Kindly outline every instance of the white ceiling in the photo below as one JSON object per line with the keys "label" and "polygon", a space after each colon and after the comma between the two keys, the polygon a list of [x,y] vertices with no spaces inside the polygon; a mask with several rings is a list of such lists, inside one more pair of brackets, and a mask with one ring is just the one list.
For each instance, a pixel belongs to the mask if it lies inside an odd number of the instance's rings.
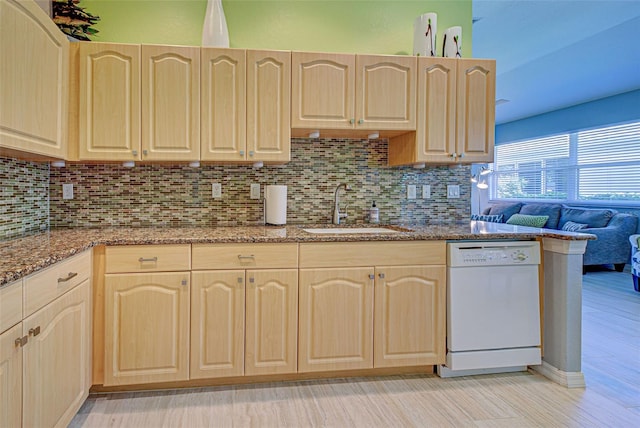
{"label": "white ceiling", "polygon": [[497,62],[496,99],[506,99],[510,102],[496,106],[496,123],[500,124],[633,90],[640,89],[640,0],[473,0],[473,56],[479,58],[495,58]]}

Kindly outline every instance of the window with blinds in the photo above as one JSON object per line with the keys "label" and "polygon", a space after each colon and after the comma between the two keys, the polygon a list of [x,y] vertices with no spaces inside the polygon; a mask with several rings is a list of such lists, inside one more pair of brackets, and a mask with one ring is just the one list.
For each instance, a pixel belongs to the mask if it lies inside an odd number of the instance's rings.
{"label": "window with blinds", "polygon": [[491,182],[491,198],[496,199],[542,199],[572,202],[599,201],[615,201],[636,203],[640,205],[640,121],[579,132],[504,144],[496,146],[495,151],[494,173]]}

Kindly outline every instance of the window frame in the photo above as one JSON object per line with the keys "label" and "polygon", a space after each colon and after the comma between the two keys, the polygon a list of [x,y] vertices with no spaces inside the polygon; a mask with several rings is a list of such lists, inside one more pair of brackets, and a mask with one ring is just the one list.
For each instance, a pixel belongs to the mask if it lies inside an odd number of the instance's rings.
{"label": "window frame", "polygon": [[[490,202],[515,201],[546,203],[558,203],[562,204],[599,207],[626,208],[636,209],[640,208],[640,198],[636,199],[580,199],[580,171],[596,168],[605,168],[614,166],[629,166],[633,168],[637,163],[638,177],[640,179],[640,159],[628,161],[615,160],[601,164],[595,163],[580,163],[578,154],[579,134],[629,125],[636,126],[640,131],[640,120],[634,120],[586,129],[584,129],[538,137],[519,140],[497,145],[494,151],[494,162],[489,165],[492,172],[487,179],[489,187],[488,194]],[[568,171],[566,175],[566,198],[538,197],[498,197],[498,178],[501,174],[500,169],[496,170],[499,147],[506,144],[524,144],[543,139],[560,139],[564,136],[569,136],[569,148],[568,165],[564,167],[558,166],[556,170],[564,169]],[[545,175],[555,169],[543,166],[539,169],[528,169],[521,172],[525,174],[539,174],[540,194],[544,194],[544,189],[547,183]],[[539,162],[543,164],[546,159],[540,158],[531,158],[530,163]],[[505,176],[509,173],[504,169]],[[640,132],[637,139],[640,141]],[[635,133],[634,138],[631,142],[635,141]]]}

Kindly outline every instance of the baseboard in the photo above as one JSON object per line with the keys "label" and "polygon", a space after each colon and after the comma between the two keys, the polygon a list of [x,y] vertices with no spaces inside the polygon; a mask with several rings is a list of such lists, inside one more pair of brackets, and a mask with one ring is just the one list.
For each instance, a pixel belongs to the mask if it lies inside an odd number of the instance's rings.
{"label": "baseboard", "polygon": [[568,388],[582,388],[586,387],[584,376],[582,372],[567,372],[560,370],[553,366],[543,361],[541,365],[530,366],[530,370],[534,371],[555,382]]}

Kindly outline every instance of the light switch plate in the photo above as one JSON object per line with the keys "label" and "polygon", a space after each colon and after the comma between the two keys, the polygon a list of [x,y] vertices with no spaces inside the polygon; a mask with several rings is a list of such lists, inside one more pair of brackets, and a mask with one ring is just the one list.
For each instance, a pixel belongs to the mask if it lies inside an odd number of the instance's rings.
{"label": "light switch plate", "polygon": [[430,187],[430,185],[422,185],[422,199],[427,199],[431,198]]}
{"label": "light switch plate", "polygon": [[212,198],[221,198],[222,196],[222,188],[220,183],[212,183]]}
{"label": "light switch plate", "polygon": [[459,185],[447,185],[447,198],[460,198],[460,189]]}
{"label": "light switch plate", "polygon": [[260,199],[260,184],[254,183],[253,182],[250,186],[250,199]]}
{"label": "light switch plate", "polygon": [[73,184],[63,184],[62,187],[63,199],[65,200],[69,200],[74,198],[74,193]]}
{"label": "light switch plate", "polygon": [[416,199],[416,185],[407,185],[407,199]]}

